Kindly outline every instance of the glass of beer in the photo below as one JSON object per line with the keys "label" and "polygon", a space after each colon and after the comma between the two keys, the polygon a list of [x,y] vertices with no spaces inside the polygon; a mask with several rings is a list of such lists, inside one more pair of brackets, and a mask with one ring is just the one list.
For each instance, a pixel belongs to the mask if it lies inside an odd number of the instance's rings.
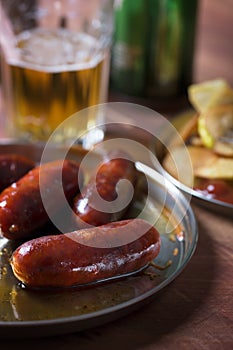
{"label": "glass of beer", "polygon": [[[32,141],[46,141],[57,127],[70,116],[88,107],[106,102],[108,90],[110,50],[113,26],[113,1],[107,0],[0,0],[0,39],[2,60],[2,89],[7,118],[8,135],[21,139]],[[77,126],[63,127],[60,134],[56,133],[57,141],[62,142],[70,138],[77,137],[95,127],[97,120],[101,116],[94,113],[86,113],[85,118],[77,119]]]}

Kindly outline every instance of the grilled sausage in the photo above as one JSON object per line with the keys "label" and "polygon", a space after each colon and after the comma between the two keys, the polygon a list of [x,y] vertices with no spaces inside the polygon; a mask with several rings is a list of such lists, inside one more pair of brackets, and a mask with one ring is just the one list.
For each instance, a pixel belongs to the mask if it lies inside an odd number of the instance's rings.
{"label": "grilled sausage", "polygon": [[26,157],[20,155],[14,154],[0,154],[0,192],[3,192],[2,191],[13,183],[17,181],[29,171],[35,167],[35,163],[33,161]]}
{"label": "grilled sausage", "polygon": [[144,267],[157,256],[160,250],[160,235],[156,229],[147,222],[141,219],[130,219],[111,223],[97,227],[75,231],[68,234],[47,236],[36,238],[21,245],[13,253],[11,259],[11,265],[15,276],[28,287],[39,288],[67,287],[83,285],[106,280],[110,278],[116,278],[126,274],[135,272]]}
{"label": "grilled sausage", "polygon": [[126,205],[124,209],[111,212],[100,210],[97,209],[100,204],[96,196],[96,189],[99,196],[110,204],[118,198],[123,204],[129,194],[129,187],[125,186],[119,188],[117,193],[117,185],[121,179],[125,179],[131,182],[132,186],[135,187],[136,183],[136,170],[134,164],[124,152],[120,151],[116,151],[108,154],[108,155],[100,165],[97,170],[96,176],[93,176],[83,189],[81,194],[76,197],[74,201],[73,209],[76,216],[77,228],[84,228],[90,226],[98,226],[114,221],[120,220],[127,209],[129,205]]}
{"label": "grilled sausage", "polygon": [[0,233],[5,237],[12,240],[24,238],[34,233],[34,231],[43,226],[49,219],[46,209],[45,209],[41,195],[42,190],[44,195],[44,200],[51,214],[58,212],[65,202],[62,199],[62,188],[67,201],[71,201],[77,194],[79,189],[78,184],[78,173],[80,169],[79,163],[67,160],[63,161],[58,160],[41,165],[33,169],[18,181],[7,188],[0,194]]}

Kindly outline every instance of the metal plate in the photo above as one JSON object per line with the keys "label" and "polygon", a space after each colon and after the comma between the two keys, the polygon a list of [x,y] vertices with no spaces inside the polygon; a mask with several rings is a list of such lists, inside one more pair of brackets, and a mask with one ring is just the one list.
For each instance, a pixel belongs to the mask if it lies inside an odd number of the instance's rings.
{"label": "metal plate", "polygon": [[[9,259],[17,244],[0,237],[0,337],[39,337],[79,331],[117,319],[131,312],[152,300],[156,295],[180,274],[189,261],[195,250],[198,237],[196,222],[193,212],[184,196],[174,185],[168,182],[164,183],[159,180],[156,172],[142,165],[141,170],[145,171],[150,190],[146,209],[143,216],[147,221],[157,220],[155,225],[161,234],[162,241],[161,250],[154,262],[160,266],[164,266],[171,260],[171,265],[163,270],[156,269],[150,266],[142,272],[122,279],[80,290],[76,289],[62,291],[37,292],[22,288],[12,273],[9,263]],[[34,147],[27,145],[9,145],[0,145],[0,153],[11,152],[21,153],[30,155],[33,159],[37,160],[41,153],[41,147]],[[136,217],[145,204],[147,197],[139,187],[139,193],[127,217]],[[82,159],[83,151],[77,149],[71,154],[75,155],[75,159]]]}
{"label": "metal plate", "polygon": [[[224,202],[216,199],[210,198],[205,196],[201,193],[192,189],[192,188],[186,186],[169,174],[165,169],[161,169],[161,167],[158,167],[158,171],[160,171],[163,175],[166,178],[180,190],[181,190],[184,195],[187,195],[192,198],[192,202],[193,202],[207,209],[215,212],[219,214],[228,216],[233,218],[233,204]],[[192,110],[188,110],[179,115],[172,119],[172,123],[176,128],[179,132],[179,128],[181,128],[194,113]],[[155,152],[156,156],[162,166],[162,162],[165,152],[165,148],[159,143],[158,145],[156,141],[151,147],[153,152]]]}

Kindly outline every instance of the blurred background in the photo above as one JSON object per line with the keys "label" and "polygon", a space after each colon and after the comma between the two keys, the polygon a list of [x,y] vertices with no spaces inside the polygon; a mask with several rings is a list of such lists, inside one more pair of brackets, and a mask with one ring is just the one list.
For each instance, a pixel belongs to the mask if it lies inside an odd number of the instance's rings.
{"label": "blurred background", "polygon": [[199,14],[197,30],[196,50],[194,64],[194,78],[195,82],[200,82],[204,80],[220,77],[227,79],[230,84],[233,85],[233,47],[232,43],[233,23],[233,0],[200,0],[199,7]]}
{"label": "blurred background", "polygon": [[[232,42],[233,22],[233,13],[232,8],[233,4],[233,0],[199,0],[197,3],[196,26],[193,61],[193,71],[192,80],[195,84],[203,81],[218,78],[223,78],[227,80],[230,85],[233,85],[233,47]],[[110,90],[110,100],[117,101],[125,101],[139,103],[147,106],[160,112],[172,114],[186,107],[188,102],[185,95],[174,98],[167,99],[164,101],[156,99],[150,98],[145,99],[137,97],[136,99],[131,95],[118,93],[120,91],[111,87]],[[195,2],[191,1],[186,3],[190,5]],[[189,16],[193,15],[189,12]]]}
{"label": "blurred background", "polygon": [[[233,0],[198,0],[198,9],[196,19],[196,30],[193,63],[193,74],[192,79],[194,83],[221,77],[225,79],[233,86],[233,47],[232,43],[233,23]],[[109,93],[109,101],[125,101],[145,105],[160,112],[172,114],[186,107],[187,103],[187,96],[180,96],[173,99],[167,99],[161,103],[158,99],[150,98],[144,98],[139,95],[135,96],[132,94],[123,93],[119,90],[115,89],[110,84]],[[0,97],[0,138],[3,133],[2,121],[3,117],[3,104]]]}

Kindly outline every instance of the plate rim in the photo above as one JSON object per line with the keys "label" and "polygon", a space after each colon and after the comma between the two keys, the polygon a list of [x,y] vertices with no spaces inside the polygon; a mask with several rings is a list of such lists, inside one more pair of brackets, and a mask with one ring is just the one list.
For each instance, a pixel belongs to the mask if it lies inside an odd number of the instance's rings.
{"label": "plate rim", "polygon": [[208,198],[203,195],[199,192],[194,190],[193,188],[189,188],[189,187],[183,184],[176,179],[171,175],[163,168],[161,169],[163,175],[178,188],[182,191],[187,193],[188,194],[198,198],[199,199],[210,202],[211,203],[219,205],[222,207],[233,209],[233,204],[215,199],[213,198]]}

